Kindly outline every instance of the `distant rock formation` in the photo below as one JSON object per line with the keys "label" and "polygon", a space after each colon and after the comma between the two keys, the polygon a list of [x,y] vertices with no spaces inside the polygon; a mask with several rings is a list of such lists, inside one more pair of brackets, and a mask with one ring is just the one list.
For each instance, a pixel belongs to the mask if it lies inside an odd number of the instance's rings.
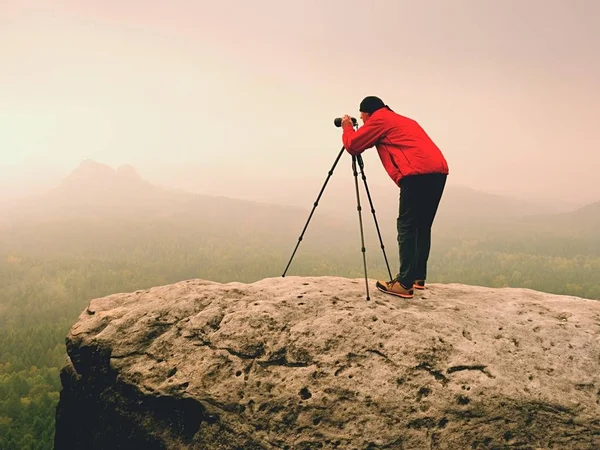
{"label": "distant rock formation", "polygon": [[126,164],[119,166],[116,170],[116,174],[121,177],[124,178],[132,179],[141,180],[141,178],[133,166]]}
{"label": "distant rock formation", "polygon": [[403,300],[372,290],[370,302],[365,299],[364,280],[329,277],[288,277],[267,279],[251,284],[223,283],[195,280],[93,300],[70,330],[66,342],[70,362],[61,370],[62,390],[56,417],[56,449],[164,448],[224,449],[587,449],[600,448],[600,302],[513,288],[495,289],[457,284],[434,284],[411,300]]}
{"label": "distant rock formation", "polygon": [[107,165],[89,159],[81,162],[78,167],[69,174],[60,184],[59,189],[68,190],[75,188],[80,189],[88,189],[99,188],[106,189],[121,188],[125,185],[134,183],[149,186],[149,183],[145,182],[131,165],[121,165],[116,170]]}

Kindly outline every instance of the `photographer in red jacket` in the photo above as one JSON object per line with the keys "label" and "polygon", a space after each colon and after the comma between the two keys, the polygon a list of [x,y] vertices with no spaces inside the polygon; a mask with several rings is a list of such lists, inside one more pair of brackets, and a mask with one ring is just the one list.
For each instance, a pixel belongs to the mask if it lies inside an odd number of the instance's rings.
{"label": "photographer in red jacket", "polygon": [[358,155],[370,147],[375,146],[385,170],[400,189],[399,200],[399,215],[397,221],[397,235],[400,257],[400,271],[395,279],[388,281],[378,281],[376,285],[380,291],[405,298],[413,298],[414,289],[424,289],[431,244],[431,229],[445,185],[449,169],[443,154],[417,122],[394,112],[379,97],[367,96],[360,104],[360,115],[364,125],[355,131],[350,116],[344,115],[342,122],[343,133],[342,138],[346,151],[353,155]]}

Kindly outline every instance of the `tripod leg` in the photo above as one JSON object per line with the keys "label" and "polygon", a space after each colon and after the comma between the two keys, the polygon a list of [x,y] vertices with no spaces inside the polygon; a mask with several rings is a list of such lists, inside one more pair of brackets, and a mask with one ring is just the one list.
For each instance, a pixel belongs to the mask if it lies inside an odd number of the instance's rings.
{"label": "tripod leg", "polygon": [[367,272],[366,259],[366,250],[364,242],[364,237],[362,219],[360,200],[359,190],[357,177],[356,160],[356,156],[353,155],[352,160],[353,174],[355,179],[355,183],[357,200],[357,209],[359,217],[359,221],[361,237],[361,242],[362,246],[361,249],[363,256],[363,262],[365,274],[365,280],[367,296],[366,297],[366,301],[370,300],[369,291]]}
{"label": "tripod leg", "polygon": [[386,254],[385,251],[385,247],[383,243],[373,204],[366,180],[366,176],[364,172],[364,163],[361,156],[357,155],[357,160],[361,170],[361,173],[365,188],[369,201],[375,224],[379,238],[381,248],[383,252],[384,258],[390,279],[391,280],[393,279]]}
{"label": "tripod leg", "polygon": [[344,147],[342,147],[333,165],[328,173],[328,175],[314,204],[311,212],[299,238],[295,248],[289,261],[282,275],[284,278],[288,269],[297,250],[310,221],[315,210],[318,205],[319,200],[324,191],[325,187],[333,173],[336,166],[344,151]]}

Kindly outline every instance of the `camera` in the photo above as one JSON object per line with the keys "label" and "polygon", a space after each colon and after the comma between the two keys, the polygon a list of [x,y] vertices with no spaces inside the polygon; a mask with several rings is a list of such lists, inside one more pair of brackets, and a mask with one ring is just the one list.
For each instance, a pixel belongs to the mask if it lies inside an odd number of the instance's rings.
{"label": "camera", "polygon": [[[334,125],[337,127],[341,127],[342,119],[343,118],[339,117],[334,119]],[[351,117],[352,122],[355,127],[358,125],[357,119],[353,117]]]}

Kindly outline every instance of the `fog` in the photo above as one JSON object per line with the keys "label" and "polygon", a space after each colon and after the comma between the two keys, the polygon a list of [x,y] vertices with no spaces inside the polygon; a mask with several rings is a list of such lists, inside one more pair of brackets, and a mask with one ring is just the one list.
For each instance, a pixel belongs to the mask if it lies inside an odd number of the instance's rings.
{"label": "fog", "polygon": [[[596,26],[600,5],[594,1],[433,1],[413,2],[392,0],[369,3],[356,1],[298,2],[267,0],[251,2],[133,1],[124,2],[4,1],[0,5],[0,197],[13,197],[47,190],[69,174],[82,160],[91,159],[114,167],[131,163],[144,178],[158,184],[197,192],[286,202],[286,192],[310,191],[316,196],[341,146],[340,129],[333,127],[333,118],[347,113],[357,116],[359,102],[365,95],[378,95],[397,112],[417,119],[443,151],[450,165],[449,184],[513,197],[582,205],[600,199],[599,165],[600,69],[600,32]],[[369,181],[395,190],[372,149],[364,155]],[[347,154],[336,170],[350,172],[350,158]]]}

